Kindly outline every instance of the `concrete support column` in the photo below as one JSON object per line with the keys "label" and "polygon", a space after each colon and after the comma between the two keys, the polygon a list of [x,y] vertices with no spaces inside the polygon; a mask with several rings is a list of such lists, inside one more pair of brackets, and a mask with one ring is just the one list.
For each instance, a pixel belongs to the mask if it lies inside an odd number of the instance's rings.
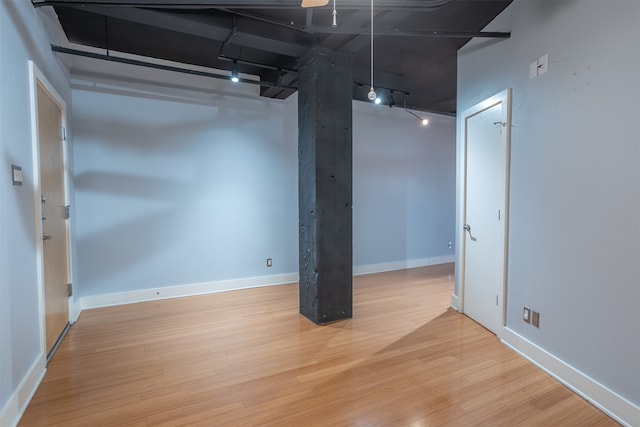
{"label": "concrete support column", "polygon": [[315,47],[301,61],[299,72],[298,105],[299,151],[299,259],[300,287],[300,313],[318,325],[352,317],[352,91],[352,63],[349,55]]}

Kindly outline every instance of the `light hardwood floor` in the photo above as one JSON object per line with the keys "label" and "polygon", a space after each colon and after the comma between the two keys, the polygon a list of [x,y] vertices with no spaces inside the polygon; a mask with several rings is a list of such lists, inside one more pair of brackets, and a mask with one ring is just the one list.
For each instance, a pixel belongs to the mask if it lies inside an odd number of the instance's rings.
{"label": "light hardwood floor", "polygon": [[297,284],[285,285],[84,311],[70,331],[48,366],[48,372],[22,420],[20,426],[168,426],[191,425],[218,426],[474,426],[502,425],[557,426],[617,425],[614,421],[499,342],[494,335],[463,315],[448,308],[453,285],[453,266],[445,265],[355,277],[354,282],[354,319],[319,327],[299,316]]}

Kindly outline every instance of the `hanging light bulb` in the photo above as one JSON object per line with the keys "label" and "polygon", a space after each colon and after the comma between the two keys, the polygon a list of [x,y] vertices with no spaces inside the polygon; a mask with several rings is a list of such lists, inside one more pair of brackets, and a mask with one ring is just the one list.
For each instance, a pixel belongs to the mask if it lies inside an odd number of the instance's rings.
{"label": "hanging light bulb", "polygon": [[370,90],[368,94],[368,99],[377,103],[378,105],[380,102],[378,98],[374,89],[374,19],[373,0],[371,0],[371,21],[370,25],[371,35],[371,41],[370,45],[371,49],[371,70],[370,74],[371,80],[371,85]]}
{"label": "hanging light bulb", "polygon": [[336,18],[337,16],[335,0],[333,2],[333,7],[332,16],[333,18],[332,27],[337,27],[337,22]]}
{"label": "hanging light bulb", "polygon": [[234,60],[234,65],[231,74],[231,80],[234,84],[235,83],[239,82],[239,77],[237,67],[237,61]]}

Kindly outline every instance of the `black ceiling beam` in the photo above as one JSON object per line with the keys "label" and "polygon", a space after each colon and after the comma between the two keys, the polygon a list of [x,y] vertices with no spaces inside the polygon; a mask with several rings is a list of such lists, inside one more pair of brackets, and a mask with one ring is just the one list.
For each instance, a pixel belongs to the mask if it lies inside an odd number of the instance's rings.
{"label": "black ceiling beam", "polygon": [[[46,0],[50,3],[54,3],[58,6],[68,6],[77,7],[81,5],[82,10],[123,20],[170,30],[224,42],[229,37],[229,32],[235,27],[239,27],[241,23],[231,23],[226,20],[208,16],[206,21],[195,16],[188,18],[168,12],[128,7],[124,11],[119,7],[107,7],[98,4],[98,0],[84,4],[79,1],[65,0]],[[303,55],[308,50],[308,46],[301,46],[297,40],[287,41],[290,37],[290,33],[282,32],[279,38],[275,38],[274,29],[268,29],[269,38],[263,37],[264,32],[257,28],[255,21],[260,21],[266,24],[271,24],[308,34],[361,35],[370,35],[370,29],[363,27],[355,26],[301,26],[238,11],[230,10],[223,10],[233,16],[239,15],[239,19],[244,18],[254,21],[244,25],[243,31],[236,34],[235,44],[249,44],[258,49],[296,57]],[[407,30],[396,28],[376,28],[373,33],[377,36],[434,37],[457,38],[510,38],[510,32],[454,31],[426,30]],[[42,3],[33,3],[37,5]]]}
{"label": "black ceiling beam", "polygon": [[[77,56],[108,61],[113,62],[150,68],[199,76],[226,80],[230,80],[230,75],[220,74],[160,64],[128,58],[115,56],[108,54],[103,54],[62,47],[62,46],[51,45],[52,51]],[[260,80],[242,79],[241,77],[240,82],[245,83],[269,87],[276,87],[295,91],[298,87]]]}
{"label": "black ceiling beam", "polygon": [[[227,40],[231,31],[236,31],[233,40],[233,44],[251,46],[256,49],[296,57],[303,55],[308,49],[304,44],[303,36],[284,29],[265,27],[267,23],[257,23],[243,16],[229,15],[209,15],[205,16],[176,14],[166,11],[136,8],[128,8],[88,6],[76,9],[121,20],[214,40],[221,42]],[[269,38],[263,35],[269,33]]]}
{"label": "black ceiling beam", "polygon": [[[223,8],[246,9],[300,9],[301,0],[175,0],[54,0],[32,0],[34,7],[51,6],[111,6],[134,7],[175,8]],[[402,9],[425,12],[435,10],[454,2],[456,0],[376,0],[375,9]],[[358,9],[370,7],[370,0],[340,0],[339,9]]]}
{"label": "black ceiling beam", "polygon": [[[353,17],[340,27],[358,28],[366,31],[359,34],[348,33],[352,36],[349,40],[345,41],[344,34],[333,32],[326,38],[324,42],[337,42],[336,48],[341,51],[350,52],[354,54],[370,44],[369,31],[370,14],[368,10],[363,10],[364,13],[356,12]],[[383,28],[386,26],[399,22],[408,17],[411,13],[396,11],[383,11],[377,13],[375,17],[375,22]],[[377,34],[376,28],[374,28],[374,34]]]}
{"label": "black ceiling beam", "polygon": [[[464,31],[417,30],[407,30],[396,28],[383,29],[375,28],[374,35],[379,36],[394,36],[417,37],[435,37],[458,38],[473,38],[477,37],[486,38],[510,38],[510,32],[486,32]],[[370,29],[366,28],[350,27],[334,27],[313,26],[304,28],[308,34],[331,34],[354,35],[370,35]]]}
{"label": "black ceiling beam", "polygon": [[231,57],[224,55],[219,55],[218,59],[237,63],[251,66],[270,70],[274,71],[291,72],[297,72],[297,70],[291,68],[283,67],[279,67],[275,65],[264,64],[253,61],[245,60],[238,58]]}
{"label": "black ceiling beam", "polygon": [[[263,74],[264,78],[273,81],[273,80],[284,85],[291,86],[298,86],[298,76],[297,72],[285,72],[274,70],[268,70]],[[260,91],[260,95],[264,97],[280,99],[285,99],[293,93],[290,90],[277,87],[261,87]]]}
{"label": "black ceiling beam", "polygon": [[[270,18],[266,18],[258,15],[232,9],[222,9],[222,11],[255,20],[301,32],[307,34],[361,35],[370,35],[370,28],[354,25],[350,26],[340,25],[336,27],[328,26],[318,26],[314,25],[306,26],[302,26]],[[510,32],[455,31],[425,30],[405,30],[397,28],[374,28],[374,35],[379,36],[399,36],[422,37],[472,38],[475,37],[494,38],[510,38]],[[381,22],[397,22],[410,14],[407,12],[397,12],[385,11],[383,18],[388,17]],[[370,18],[366,21],[369,22]]]}
{"label": "black ceiling beam", "polygon": [[[219,79],[230,80],[230,75],[213,73],[161,64],[129,58],[114,56],[110,54],[104,54],[63,47],[64,46],[51,45],[52,52],[55,52],[101,60],[156,69]],[[290,85],[279,82],[272,82],[261,80],[240,79],[241,82],[267,87],[284,89],[292,91],[297,91],[297,86]],[[411,94],[410,92],[403,90],[375,85],[376,89],[401,94],[407,96]],[[353,81],[355,87],[367,87],[368,83]],[[297,74],[298,70],[288,69],[288,73],[293,74]],[[256,63],[251,63],[258,67],[262,67],[263,65]],[[268,64],[263,68],[272,69]],[[297,77],[291,80],[297,82]]]}

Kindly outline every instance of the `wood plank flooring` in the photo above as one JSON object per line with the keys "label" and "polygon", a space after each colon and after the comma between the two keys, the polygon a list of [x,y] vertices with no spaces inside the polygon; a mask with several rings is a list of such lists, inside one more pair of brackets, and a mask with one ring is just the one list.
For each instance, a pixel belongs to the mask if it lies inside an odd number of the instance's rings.
{"label": "wood plank flooring", "polygon": [[354,319],[320,327],[298,315],[298,285],[293,284],[83,311],[79,321],[72,327],[50,363],[45,377],[19,425],[24,426],[365,426],[467,426],[617,425],[613,420],[499,342],[495,336],[465,316],[448,308],[453,285],[452,264],[355,277],[354,282]]}

